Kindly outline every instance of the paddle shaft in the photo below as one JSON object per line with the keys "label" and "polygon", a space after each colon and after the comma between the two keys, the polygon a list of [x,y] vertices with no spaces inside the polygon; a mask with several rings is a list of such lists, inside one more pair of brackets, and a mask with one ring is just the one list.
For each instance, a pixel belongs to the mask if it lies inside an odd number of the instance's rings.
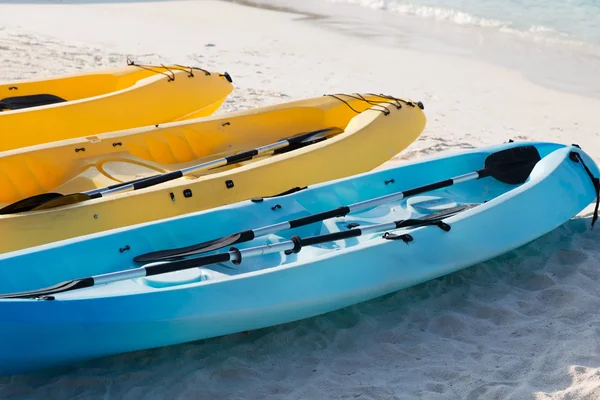
{"label": "paddle shaft", "polygon": [[483,178],[490,175],[490,170],[485,168],[477,171],[412,189],[383,196],[346,206],[342,206],[338,208],[283,222],[255,229],[240,232],[240,238],[235,243],[242,243],[253,239],[259,237],[275,233],[285,230],[304,226],[331,218],[344,216],[350,213],[359,211],[391,202],[400,200],[407,197],[469,181]]}
{"label": "paddle shaft", "polygon": [[[134,257],[135,262],[151,262],[189,256],[235,244],[249,241],[255,238],[323,221],[331,218],[344,216],[350,213],[374,207],[411,196],[451,186],[457,184],[492,176],[506,183],[507,177],[511,179],[511,183],[515,183],[515,175],[518,181],[524,182],[535,164],[540,160],[539,155],[534,147],[528,147],[529,151],[524,150],[526,146],[516,149],[517,158],[504,158],[506,150],[494,153],[487,157],[485,168],[472,172],[404,191],[398,192],[346,206],[267,226],[251,230],[243,231],[217,239],[183,248],[151,252]],[[489,160],[495,161],[488,164]],[[516,173],[517,169],[521,173]]]}
{"label": "paddle shaft", "polygon": [[263,255],[280,252],[287,252],[285,254],[298,253],[303,246],[315,245],[338,240],[342,240],[382,231],[410,227],[436,225],[447,232],[451,228],[440,220],[430,220],[408,219],[358,228],[306,238],[294,237],[290,240],[278,243],[259,246],[243,249],[232,248],[227,252],[213,254],[195,258],[169,262],[163,262],[139,268],[99,275],[63,282],[51,287],[32,291],[2,295],[0,298],[37,298],[54,294],[126,280],[174,272],[230,261],[236,264],[241,263],[243,258]]}
{"label": "paddle shaft", "polygon": [[[18,201],[0,209],[0,215],[36,210],[40,210],[77,203],[83,201],[103,197],[103,195],[145,188],[179,178],[187,174],[205,169],[215,168],[236,162],[252,159],[256,155],[268,152],[276,153],[280,151],[291,150],[304,145],[312,139],[313,143],[317,138],[322,139],[330,135],[343,132],[341,128],[333,127],[323,129],[293,136],[268,145],[216,160],[179,170],[144,178],[138,179],[84,192],[65,195],[57,193],[46,193],[29,197]],[[318,136],[326,132],[327,135]]]}
{"label": "paddle shaft", "polygon": [[[374,207],[391,202],[400,200],[404,198],[447,187],[457,184],[475,180],[491,176],[496,168],[484,168],[479,170],[415,188],[371,199],[319,213],[252,230],[249,230],[240,232],[240,238],[235,243],[239,243],[254,239],[254,238],[271,234],[284,230],[295,228],[322,221],[331,218],[344,216],[351,213]],[[528,161],[526,162],[519,162],[507,163],[509,166],[508,170],[522,168],[526,166],[533,166],[537,161]]]}
{"label": "paddle shaft", "polygon": [[120,187],[124,185],[133,184],[152,178],[153,177],[142,177],[144,178],[140,178],[133,181],[125,182],[120,183],[111,185],[103,188],[100,188],[92,190],[85,192],[86,194],[90,195],[90,197],[94,196],[94,194],[112,189],[115,189]]}
{"label": "paddle shaft", "polygon": [[439,220],[430,220],[408,219],[373,225],[369,226],[304,238],[295,237],[291,240],[244,249],[231,248],[228,252],[209,255],[194,258],[162,263],[125,271],[100,275],[92,277],[95,284],[105,284],[123,280],[174,272],[192,268],[205,266],[217,263],[232,261],[239,264],[243,258],[265,255],[280,252],[299,252],[302,247],[320,244],[338,240],[342,240],[383,231],[409,227],[436,225],[445,231],[449,231],[450,227]]}
{"label": "paddle shaft", "polygon": [[[259,256],[281,252],[291,252],[300,247],[320,244],[338,240],[343,240],[385,230],[398,229],[403,220],[387,223],[379,224],[370,226],[305,238],[300,238],[293,240],[253,247],[245,249],[237,249],[233,248],[226,252],[194,258],[147,266],[139,269],[145,270],[145,276],[149,276],[156,275],[209,265],[215,263],[231,261],[235,263],[240,263],[243,258]],[[106,276],[95,277],[94,279],[97,284],[102,283],[107,283],[106,279],[113,279]],[[123,280],[119,278],[116,280]]]}
{"label": "paddle shaft", "polygon": [[186,168],[170,172],[119,184],[113,185],[106,188],[93,190],[83,193],[88,195],[92,198],[97,198],[112,194],[141,189],[177,179],[189,174],[228,165],[235,163],[249,160],[256,156],[275,151],[301,142],[322,133],[332,130],[334,128],[328,128],[320,130],[298,135],[270,144],[236,154]]}

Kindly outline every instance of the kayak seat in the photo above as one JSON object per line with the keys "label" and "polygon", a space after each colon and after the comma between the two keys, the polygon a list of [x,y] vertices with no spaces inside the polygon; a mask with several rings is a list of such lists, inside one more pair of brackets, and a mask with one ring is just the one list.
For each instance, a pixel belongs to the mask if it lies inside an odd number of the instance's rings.
{"label": "kayak seat", "polygon": [[57,96],[50,94],[38,94],[34,95],[30,95],[10,97],[0,100],[0,111],[9,110],[16,110],[21,109],[41,106],[59,103],[66,102],[67,100]]}

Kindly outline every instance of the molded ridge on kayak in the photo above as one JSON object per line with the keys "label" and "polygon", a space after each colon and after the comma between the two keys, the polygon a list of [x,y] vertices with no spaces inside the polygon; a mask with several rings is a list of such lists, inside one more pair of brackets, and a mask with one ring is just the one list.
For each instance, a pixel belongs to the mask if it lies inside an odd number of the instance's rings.
{"label": "molded ridge on kayak", "polygon": [[[268,243],[271,247],[299,238],[363,229],[400,220],[422,221],[445,212],[450,213],[437,224],[379,231],[346,239],[301,247],[299,253],[276,251],[265,255],[244,256],[240,263],[224,262],[168,273],[102,284],[100,278],[95,286],[35,298],[0,299],[0,373],[8,374],[20,373],[107,355],[174,344],[270,326],[317,315],[374,298],[462,269],[515,249],[555,229],[590,204],[597,192],[584,166],[597,178],[600,173],[594,161],[580,148],[558,144],[534,142],[505,144],[436,157],[317,185],[287,195],[241,202],[197,213],[81,237],[0,255],[0,294],[40,289],[68,280],[139,268],[132,258],[148,253],[187,246],[246,230],[259,228],[442,181],[448,185],[341,216],[259,237],[236,246],[237,250],[221,249],[208,254],[245,252]],[[481,172],[473,179],[472,172],[482,169],[493,153],[522,146],[532,146],[542,159],[529,166],[530,173],[521,184],[507,184]]]}
{"label": "molded ridge on kayak", "polygon": [[34,79],[0,83],[0,152],[28,146],[154,124],[209,115],[216,111],[233,89],[228,73],[220,74],[196,68],[177,66],[157,66],[130,64],[124,67],[103,69],[44,79]]}
{"label": "molded ridge on kayak", "polygon": [[[296,187],[300,187],[367,171],[382,164],[411,144],[423,132],[426,122],[421,103],[380,95],[349,95],[339,94],[312,98],[216,116],[99,135],[90,140],[80,139],[0,153],[0,208],[45,192],[64,194],[75,194],[165,172],[187,168],[225,156],[234,156],[258,146],[264,146],[299,134],[327,129],[323,136],[301,148],[287,148],[278,154],[243,160],[152,187],[43,210],[0,215],[0,232],[12,232],[0,242],[0,253],[16,250],[78,236],[194,212],[261,196],[275,195]],[[128,175],[127,166],[145,167],[145,173]],[[114,164],[108,172],[104,164]]]}

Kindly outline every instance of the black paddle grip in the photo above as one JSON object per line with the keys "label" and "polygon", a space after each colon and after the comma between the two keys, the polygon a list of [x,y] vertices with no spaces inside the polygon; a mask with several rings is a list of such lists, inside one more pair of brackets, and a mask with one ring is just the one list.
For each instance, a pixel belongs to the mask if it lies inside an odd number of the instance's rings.
{"label": "black paddle grip", "polygon": [[254,239],[255,237],[254,231],[250,230],[245,230],[247,231],[242,231],[237,234],[239,234],[239,238],[232,243],[233,244],[241,243],[250,241]]}
{"label": "black paddle grip", "polygon": [[452,179],[448,179],[416,188],[412,189],[409,189],[403,192],[405,198],[407,197],[426,192],[450,186],[454,183]]}
{"label": "black paddle grip", "polygon": [[301,134],[295,136],[289,137],[285,139],[290,145],[293,144],[297,144],[309,138],[325,132],[333,130],[332,128],[325,128],[327,129],[323,129],[310,132]]}
{"label": "black paddle grip", "polygon": [[476,171],[478,175],[478,179],[480,179],[491,176],[492,172],[492,170],[488,168],[484,168]]}
{"label": "black paddle grip", "polygon": [[363,232],[359,229],[350,229],[352,230],[343,231],[327,234],[300,239],[301,246],[307,246],[324,243],[337,240],[341,240],[360,236]]}
{"label": "black paddle grip", "polygon": [[146,272],[146,276],[150,276],[183,270],[194,268],[217,263],[229,261],[230,257],[229,253],[220,253],[196,258],[180,260],[162,264],[145,267]]}
{"label": "black paddle grip", "polygon": [[133,185],[133,189],[136,190],[146,188],[152,186],[172,180],[182,177],[183,173],[180,171],[175,171],[160,175],[136,182]]}
{"label": "black paddle grip", "polygon": [[92,287],[95,283],[92,277],[89,277],[85,278],[79,279],[73,282],[73,284],[69,285],[69,289],[67,290],[73,290]]}
{"label": "black paddle grip", "polygon": [[289,221],[290,228],[294,228],[303,226],[317,222],[323,221],[323,220],[335,217],[340,217],[346,215],[351,212],[349,206],[343,206],[332,210],[331,210],[299,218]]}
{"label": "black paddle grip", "polygon": [[251,150],[239,153],[231,156],[225,157],[226,162],[227,164],[231,164],[237,162],[246,161],[251,159],[258,154],[258,150],[254,149],[255,150]]}

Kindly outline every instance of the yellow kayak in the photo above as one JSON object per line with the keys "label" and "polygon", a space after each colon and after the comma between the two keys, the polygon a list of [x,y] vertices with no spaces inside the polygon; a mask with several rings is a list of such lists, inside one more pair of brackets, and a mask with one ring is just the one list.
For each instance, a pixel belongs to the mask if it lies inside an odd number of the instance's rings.
{"label": "yellow kayak", "polygon": [[[43,173],[60,177],[48,185],[47,191],[63,187],[63,195],[120,181],[105,176],[97,166],[102,159],[138,164],[155,172],[167,172],[194,165],[213,162],[216,169],[204,169],[181,178],[154,186],[57,207],[9,214],[0,209],[0,253],[107,230],[199,211],[256,197],[277,195],[292,189],[368,171],[393,157],[416,139],[424,129],[426,122],[421,103],[384,96],[383,95],[330,95],[234,113],[101,135],[97,141],[55,143],[47,148],[35,147],[18,152],[4,152],[0,158],[0,193],[8,193],[10,187],[24,187],[26,181],[44,182]],[[251,159],[244,157],[234,162],[235,154],[262,146],[268,148],[283,139],[311,131],[326,132],[323,136],[302,146]],[[11,201],[22,197],[26,190],[11,190]],[[213,161],[226,155],[232,161],[226,165]],[[23,174],[15,179],[9,178],[12,169]],[[128,176],[132,179],[149,174]],[[28,177],[25,166],[30,166]],[[73,171],[82,173],[75,177]],[[11,206],[6,201],[1,206]]]}
{"label": "yellow kayak", "polygon": [[194,68],[177,66],[159,67],[129,63],[124,67],[100,70],[41,80],[26,80],[0,84],[0,151],[124,129],[210,115],[220,106],[233,89],[230,76]]}

